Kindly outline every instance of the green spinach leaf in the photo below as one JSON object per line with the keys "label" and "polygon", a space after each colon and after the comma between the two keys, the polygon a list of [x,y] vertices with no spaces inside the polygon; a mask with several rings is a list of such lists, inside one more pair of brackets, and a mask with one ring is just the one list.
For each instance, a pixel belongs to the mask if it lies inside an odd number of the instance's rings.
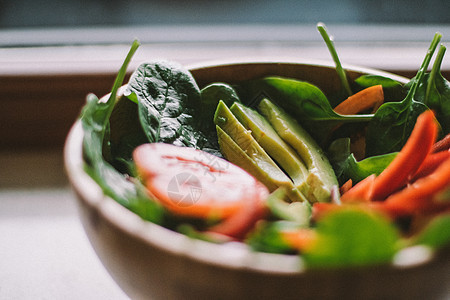
{"label": "green spinach leaf", "polygon": [[391,102],[382,104],[368,125],[366,137],[366,156],[370,156],[384,154],[401,150],[409,136],[415,124],[417,118],[420,114],[428,109],[426,105],[416,100],[416,91],[423,78],[432,56],[442,36],[437,33],[434,38],[431,44],[423,62],[416,76],[412,81],[411,88],[405,98],[400,102]]}
{"label": "green spinach leaf", "polygon": [[140,44],[135,40],[117,76],[111,92],[110,96],[106,102],[102,102],[94,95],[90,93],[87,97],[87,102],[82,111],[80,118],[84,134],[83,137],[83,153],[86,163],[85,170],[99,185],[105,194],[143,218],[159,224],[163,218],[164,212],[158,204],[147,197],[143,188],[138,182],[134,182],[128,179],[126,175],[120,173],[104,159],[103,153],[104,151],[103,147],[108,144],[105,140],[108,132],[109,118],[115,104],[118,88],[121,86],[126,73],[126,69],[132,57]]}
{"label": "green spinach leaf", "polygon": [[202,127],[211,130],[215,130],[215,125],[213,121],[214,114],[216,110],[218,104],[221,99],[229,108],[235,102],[240,102],[239,96],[232,86],[225,83],[213,83],[201,89],[201,98],[202,116],[200,116],[200,120],[202,123]]}
{"label": "green spinach leaf", "polygon": [[327,142],[331,132],[340,124],[353,122],[366,122],[370,120],[373,115],[342,115],[335,113],[324,93],[319,88],[312,84],[304,81],[280,77],[268,77],[251,81],[244,84],[249,94],[240,99],[254,99],[259,95],[263,94],[292,115],[315,139],[318,144],[323,146]]}
{"label": "green spinach leaf", "polygon": [[341,184],[352,178],[353,185],[370,175],[374,174],[378,175],[387,167],[397,154],[397,152],[390,153],[382,155],[374,156],[358,161],[350,151],[350,138],[341,138],[332,142],[328,150],[328,156],[338,177]]}
{"label": "green spinach leaf", "polygon": [[374,75],[368,74],[366,75],[362,75],[359,77],[355,79],[355,84],[356,83],[363,88],[372,87],[370,86],[378,85],[382,85],[383,88],[401,88],[402,84],[394,79],[378,75]]}
{"label": "green spinach leaf", "polygon": [[374,156],[358,161],[357,161],[352,153],[346,160],[346,168],[344,172],[345,176],[353,181],[354,184],[373,174],[379,175],[392,161],[396,156],[398,152],[395,152],[382,155]]}
{"label": "green spinach leaf", "polygon": [[307,266],[317,268],[351,266],[357,266],[382,263],[387,263],[391,260],[398,249],[398,244],[400,236],[395,227],[386,219],[380,216],[361,210],[348,208],[331,213],[326,216],[318,222],[316,230],[318,238],[314,246],[303,253],[303,257]]}
{"label": "green spinach leaf", "polygon": [[376,85],[380,85],[383,87],[384,101],[387,102],[396,102],[400,101],[405,98],[406,94],[406,88],[399,82],[391,78],[377,75],[366,74],[368,75],[362,75],[354,80],[354,83],[358,86],[360,90]]}
{"label": "green spinach leaf", "polygon": [[[218,151],[217,138],[210,138],[216,134],[213,126],[206,128],[202,127],[205,109],[201,104],[200,90],[190,72],[177,63],[161,61],[163,62],[142,63],[132,75],[129,82],[125,93],[127,97],[138,104],[138,111],[140,122],[149,142],[161,142],[173,144],[179,146],[187,146],[205,150],[214,154]],[[213,113],[210,118],[212,123]]]}

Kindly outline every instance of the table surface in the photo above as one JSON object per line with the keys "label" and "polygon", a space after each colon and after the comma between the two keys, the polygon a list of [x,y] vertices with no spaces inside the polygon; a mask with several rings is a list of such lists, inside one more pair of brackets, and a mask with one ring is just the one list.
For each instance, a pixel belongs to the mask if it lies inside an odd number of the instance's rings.
{"label": "table surface", "polygon": [[[62,166],[62,154],[59,150],[34,153],[0,153],[0,165],[8,171],[9,176],[3,176],[7,172],[0,172],[0,299],[118,299],[127,299],[127,297],[114,282],[98,259],[85,234],[78,216],[76,198],[67,183]],[[45,166],[47,171],[37,179],[34,175]]]}

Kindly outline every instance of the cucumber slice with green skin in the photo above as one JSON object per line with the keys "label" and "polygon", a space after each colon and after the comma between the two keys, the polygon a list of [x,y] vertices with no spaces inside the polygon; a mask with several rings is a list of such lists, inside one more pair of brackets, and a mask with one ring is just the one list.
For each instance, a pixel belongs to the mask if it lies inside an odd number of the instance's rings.
{"label": "cucumber slice with green skin", "polygon": [[252,135],[255,139],[262,147],[278,164],[290,177],[296,187],[301,187],[305,182],[308,172],[305,165],[294,149],[285,142],[277,133],[266,119],[258,112],[240,103],[234,103],[230,109],[235,116],[246,129],[250,130]]}
{"label": "cucumber slice with green skin", "polygon": [[267,119],[281,138],[287,143],[294,148],[305,164],[308,170],[308,175],[306,180],[307,188],[302,190],[302,192],[310,202],[330,202],[332,191],[338,184],[335,174],[325,154],[308,132],[307,132],[289,115],[280,108],[267,99],[264,99],[259,103],[258,108],[263,116]]}
{"label": "cucumber slice with green skin", "polygon": [[271,191],[284,186],[288,191],[288,195],[291,201],[305,201],[304,196],[295,189],[293,183],[289,178],[276,164],[252,136],[250,132],[237,120],[225,103],[221,101],[217,107],[214,119],[216,126],[219,144],[222,153],[226,159],[242,168],[251,174],[265,185]]}

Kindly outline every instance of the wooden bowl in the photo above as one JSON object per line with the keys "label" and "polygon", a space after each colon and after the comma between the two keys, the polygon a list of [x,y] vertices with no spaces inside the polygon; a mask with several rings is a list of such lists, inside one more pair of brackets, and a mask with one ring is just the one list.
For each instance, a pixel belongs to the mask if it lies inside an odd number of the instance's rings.
{"label": "wooden bowl", "polygon": [[[443,299],[450,295],[450,257],[448,251],[431,255],[419,247],[407,249],[401,252],[391,264],[376,266],[328,270],[305,270],[300,256],[259,253],[252,252],[245,245],[238,243],[219,245],[189,238],[183,235],[143,220],[139,217],[102,193],[101,188],[84,172],[82,152],[82,125],[77,121],[69,133],[65,147],[65,166],[71,184],[78,198],[80,218],[89,239],[98,256],[117,284],[133,299]],[[250,61],[242,61],[203,63],[189,68],[201,87],[212,82],[225,82],[232,83],[268,75],[277,75],[306,80],[329,92],[338,91],[340,84],[332,63],[288,60],[270,60]],[[390,77],[404,83],[408,79],[384,72],[353,66],[345,66],[351,79],[363,74],[377,74]]]}

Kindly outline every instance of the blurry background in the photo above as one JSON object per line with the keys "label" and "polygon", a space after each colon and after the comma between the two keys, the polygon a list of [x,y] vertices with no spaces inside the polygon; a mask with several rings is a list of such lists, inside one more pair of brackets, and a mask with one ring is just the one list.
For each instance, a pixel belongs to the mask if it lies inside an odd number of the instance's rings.
{"label": "blurry background", "polygon": [[[229,1],[209,0],[127,0],[62,0],[56,1],[34,0],[0,0],[0,236],[2,240],[0,266],[0,299],[126,299],[100,264],[88,243],[78,220],[75,203],[65,177],[62,160],[62,149],[66,135],[78,115],[88,93],[92,92],[99,96],[108,92],[133,39],[138,38],[142,44],[131,63],[130,71],[142,61],[163,58],[190,64],[205,60],[230,59],[238,57],[287,57],[330,60],[330,55],[316,28],[316,22],[324,22],[335,39],[336,48],[343,63],[377,68],[412,77],[417,70],[436,31],[443,33],[443,43],[447,45],[450,38],[450,0],[402,0],[392,1],[348,0]],[[444,76],[450,78],[450,60],[447,53],[442,66]]]}
{"label": "blurry background", "polygon": [[114,25],[210,24],[249,23],[279,24],[300,23],[315,23],[319,20],[328,23],[365,24],[369,23],[382,24],[388,23],[431,24],[444,24],[450,22],[450,2],[445,0],[433,0],[423,1],[415,0],[383,1],[357,0],[343,0],[339,1],[325,0],[314,1],[308,0],[266,1],[243,1],[195,0],[187,1],[177,0],[165,1],[131,0],[127,1],[111,0],[78,1],[74,0],[47,1],[43,0],[30,1],[24,0],[3,0],[0,4],[0,27],[4,28],[27,27],[55,27]]}

